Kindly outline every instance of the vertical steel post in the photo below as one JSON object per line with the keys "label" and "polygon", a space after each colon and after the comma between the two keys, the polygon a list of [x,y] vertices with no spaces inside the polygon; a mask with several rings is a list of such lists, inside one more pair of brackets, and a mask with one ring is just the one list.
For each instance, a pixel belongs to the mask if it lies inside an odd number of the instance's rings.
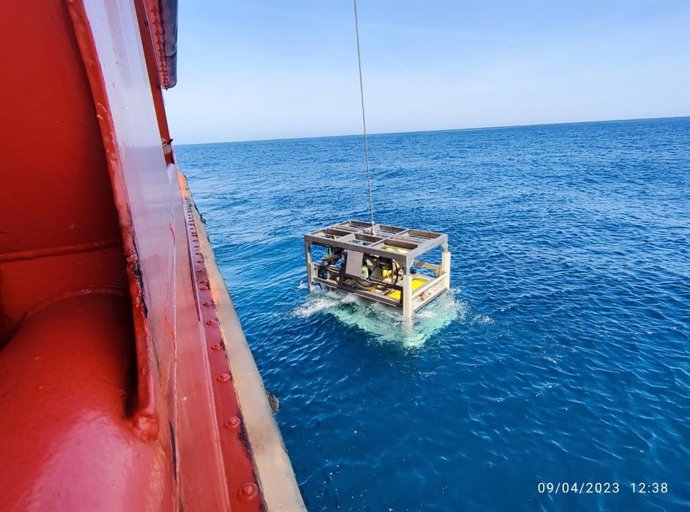
{"label": "vertical steel post", "polygon": [[451,253],[444,246],[441,258],[441,274],[444,276],[445,288],[450,288],[450,273]]}
{"label": "vertical steel post", "polygon": [[411,319],[413,314],[412,295],[412,275],[410,274],[409,267],[404,268],[402,297],[403,303],[402,302],[403,311],[403,319],[407,320]]}
{"label": "vertical steel post", "polygon": [[311,243],[305,240],[305,254],[307,270],[308,290],[311,291],[312,289],[312,285],[313,275],[312,277],[313,269],[312,260],[310,246],[311,248]]}

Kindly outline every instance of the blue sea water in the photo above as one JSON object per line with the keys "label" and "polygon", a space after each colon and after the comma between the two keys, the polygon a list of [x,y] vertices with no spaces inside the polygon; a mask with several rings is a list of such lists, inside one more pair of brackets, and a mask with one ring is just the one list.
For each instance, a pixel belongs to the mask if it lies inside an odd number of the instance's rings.
{"label": "blue sea water", "polygon": [[[337,221],[368,216],[361,136],[182,146],[176,150],[208,229],[220,265],[267,388],[281,399],[278,422],[309,510],[400,511],[437,510],[495,511],[690,510],[690,118],[667,119],[380,135],[370,137],[376,219],[381,222],[449,233],[452,254],[452,294],[430,307],[409,334],[387,310],[323,294],[309,294],[304,285],[303,233]],[[540,483],[619,483],[618,494],[539,493]],[[667,493],[633,493],[631,483],[648,491],[667,489]]]}

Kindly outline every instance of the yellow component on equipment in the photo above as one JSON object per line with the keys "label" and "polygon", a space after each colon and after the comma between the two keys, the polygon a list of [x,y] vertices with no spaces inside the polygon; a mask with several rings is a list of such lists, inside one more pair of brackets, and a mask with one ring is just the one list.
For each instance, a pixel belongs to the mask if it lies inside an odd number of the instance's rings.
{"label": "yellow component on equipment", "polygon": [[[412,283],[412,287],[413,291],[419,288],[427,282],[427,279],[418,277],[414,277]],[[394,290],[385,294],[396,301],[400,301],[401,295],[401,290]]]}
{"label": "yellow component on equipment", "polygon": [[409,252],[409,249],[401,247],[388,245],[383,245],[383,249],[387,251],[395,252],[401,254],[405,254]]}

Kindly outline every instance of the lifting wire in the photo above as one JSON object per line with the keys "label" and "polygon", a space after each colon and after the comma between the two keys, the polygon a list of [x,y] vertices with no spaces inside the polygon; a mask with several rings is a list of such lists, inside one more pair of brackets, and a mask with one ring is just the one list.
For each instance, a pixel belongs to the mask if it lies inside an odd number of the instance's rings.
{"label": "lifting wire", "polygon": [[369,161],[368,142],[366,124],[365,109],[362,70],[360,49],[359,26],[358,19],[357,0],[353,0],[357,48],[357,54],[359,74],[359,80],[361,104],[365,159],[365,165],[367,174],[369,207],[371,230],[371,234],[375,235],[374,228],[375,228],[373,203],[372,194],[372,181]]}

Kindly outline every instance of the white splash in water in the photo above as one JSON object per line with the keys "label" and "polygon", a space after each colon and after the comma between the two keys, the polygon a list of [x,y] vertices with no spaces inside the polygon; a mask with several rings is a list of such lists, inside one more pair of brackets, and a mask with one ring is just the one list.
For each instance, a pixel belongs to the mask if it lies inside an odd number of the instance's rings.
{"label": "white splash in water", "polygon": [[336,306],[342,302],[342,298],[333,292],[323,293],[315,292],[310,295],[308,300],[302,305],[296,309],[294,313],[298,317],[304,318]]}
{"label": "white splash in water", "polygon": [[494,321],[490,316],[486,315],[478,315],[473,318],[472,323],[477,324],[489,325],[494,323]]}
{"label": "white splash in water", "polygon": [[371,303],[352,294],[342,294],[330,291],[326,292],[315,290],[307,299],[305,303],[295,310],[295,315],[299,317],[308,317],[315,314],[324,313],[330,314],[346,325],[361,329],[380,342],[393,342],[408,348],[420,347],[433,335],[440,331],[456,319],[465,320],[467,313],[467,307],[465,303],[454,298],[454,292],[445,293],[436,299],[416,315],[411,323],[403,321],[400,310],[377,303]]}

